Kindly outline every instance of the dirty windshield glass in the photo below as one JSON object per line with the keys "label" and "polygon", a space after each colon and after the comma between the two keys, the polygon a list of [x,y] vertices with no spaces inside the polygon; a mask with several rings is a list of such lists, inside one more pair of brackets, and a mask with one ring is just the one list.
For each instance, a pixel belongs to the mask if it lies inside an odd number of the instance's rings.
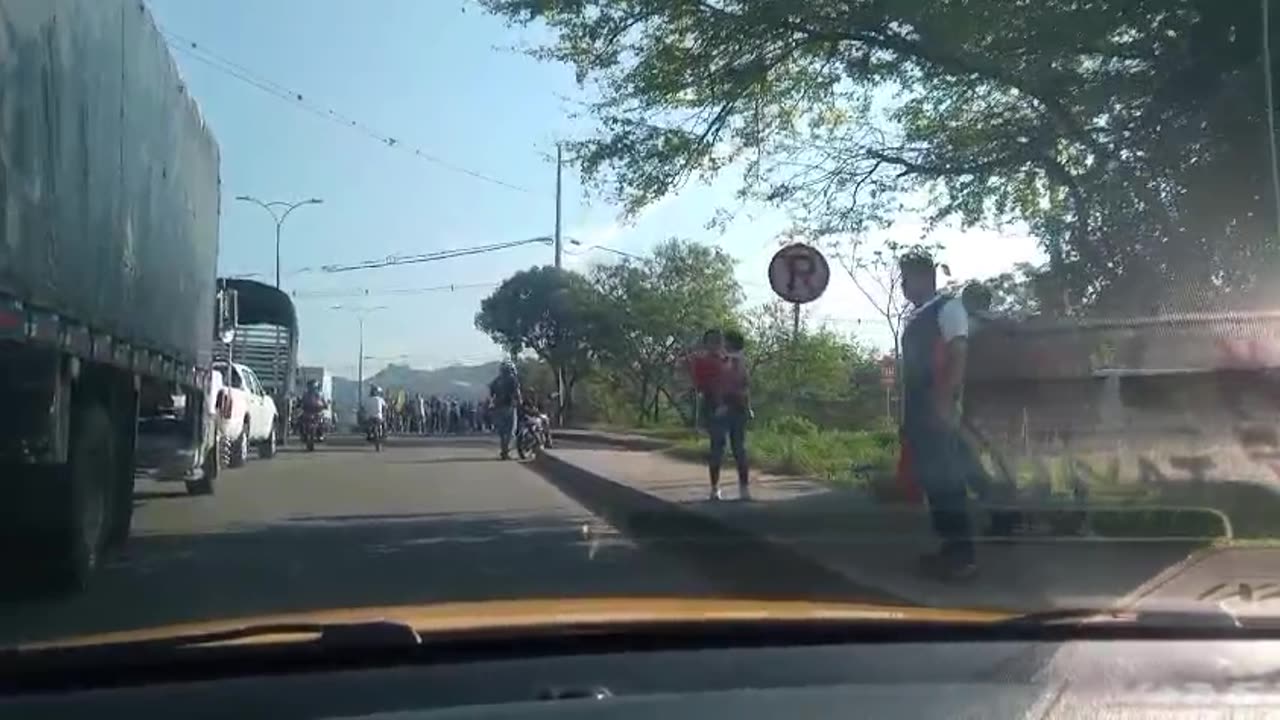
{"label": "dirty windshield glass", "polygon": [[106,640],[278,619],[395,618],[421,628],[635,616],[649,611],[708,621],[725,608],[897,607],[880,619],[1147,608],[1271,616],[1280,532],[1280,208],[1273,9],[1269,0],[969,0],[440,0],[378,3],[298,0],[0,0],[0,646]]}

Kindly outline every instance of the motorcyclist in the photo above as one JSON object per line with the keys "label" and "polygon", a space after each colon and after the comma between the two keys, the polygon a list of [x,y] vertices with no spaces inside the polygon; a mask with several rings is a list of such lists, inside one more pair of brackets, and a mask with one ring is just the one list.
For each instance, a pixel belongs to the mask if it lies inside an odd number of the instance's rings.
{"label": "motorcyclist", "polygon": [[536,399],[530,394],[523,397],[520,411],[521,417],[520,421],[528,423],[532,431],[537,433],[544,447],[551,447],[551,439],[549,418],[543,413]]}
{"label": "motorcyclist", "polygon": [[509,459],[510,444],[516,427],[516,410],[521,401],[521,394],[514,364],[505,360],[500,367],[499,375],[490,383],[489,388],[493,410],[494,424],[500,440],[500,455],[503,460]]}
{"label": "motorcyclist", "polygon": [[387,401],[382,397],[382,389],[376,385],[372,385],[368,396],[362,401],[362,408],[366,426],[370,428],[378,428],[386,422]]}
{"label": "motorcyclist", "polygon": [[325,428],[322,415],[328,408],[329,404],[321,392],[319,381],[312,379],[307,382],[307,387],[301,402],[304,423],[311,418],[315,418],[319,420],[316,424],[319,435],[319,440],[323,438]]}

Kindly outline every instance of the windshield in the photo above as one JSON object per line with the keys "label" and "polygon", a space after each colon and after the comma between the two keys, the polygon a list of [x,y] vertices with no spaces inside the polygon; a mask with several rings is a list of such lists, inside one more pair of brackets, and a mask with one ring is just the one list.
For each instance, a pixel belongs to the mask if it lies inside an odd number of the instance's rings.
{"label": "windshield", "polygon": [[[916,610],[1007,613],[1158,608],[1271,616],[1280,556],[1280,300],[1280,166],[1277,162],[1275,14],[1268,0],[921,2],[914,0],[439,0],[377,4],[349,0],[0,2],[0,314],[1,464],[5,598],[0,601],[0,646],[331,611],[380,618],[431,608],[454,623],[501,624],[521,611],[562,623],[550,600],[608,601],[602,608],[744,607],[786,600],[894,607],[868,621],[893,622]],[[511,601],[507,615],[482,610],[487,601]]]}

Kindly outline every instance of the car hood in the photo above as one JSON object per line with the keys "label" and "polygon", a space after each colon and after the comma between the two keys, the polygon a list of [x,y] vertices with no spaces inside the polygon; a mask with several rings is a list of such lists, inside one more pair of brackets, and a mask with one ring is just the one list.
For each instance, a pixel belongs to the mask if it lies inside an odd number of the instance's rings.
{"label": "car hood", "polygon": [[[554,627],[559,625],[739,621],[747,620],[776,621],[964,622],[985,623],[1008,619],[1014,615],[997,612],[854,603],[793,601],[625,597],[619,598],[575,599],[552,598],[350,608],[231,618],[85,635],[18,645],[19,649],[70,647],[154,640],[280,624],[336,624],[387,621],[409,625],[423,634],[510,628]],[[230,641],[237,644],[287,642],[311,639],[297,634],[261,635]]]}

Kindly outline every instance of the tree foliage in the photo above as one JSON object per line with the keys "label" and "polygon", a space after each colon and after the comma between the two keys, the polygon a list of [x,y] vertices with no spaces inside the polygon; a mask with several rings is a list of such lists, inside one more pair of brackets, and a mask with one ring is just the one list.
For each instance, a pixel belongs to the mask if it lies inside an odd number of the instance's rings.
{"label": "tree foliage", "polygon": [[649,258],[596,267],[591,276],[603,299],[602,310],[608,318],[606,332],[599,337],[604,367],[634,387],[640,415],[656,416],[663,397],[674,403],[682,358],[697,343],[705,329],[735,324],[736,311],[741,300],[741,290],[734,276],[734,260],[718,248],[674,239],[658,246]]}
{"label": "tree foliage", "polygon": [[958,2],[909,0],[482,0],[490,10],[516,23],[545,23],[552,41],[534,51],[539,57],[570,64],[593,95],[588,108],[597,129],[570,149],[585,176],[634,211],[680,187],[688,178],[715,174],[732,165],[743,170],[742,194],[787,206],[810,236],[859,233],[891,219],[907,199],[925,195],[933,218],[957,217],[967,223],[1026,222],[1049,255],[1054,309],[1128,310],[1157,304],[1180,305],[1246,292],[1276,267],[1276,216],[1269,178],[1259,3],[1242,0],[977,0]]}
{"label": "tree foliage", "polygon": [[876,394],[860,382],[869,372],[878,378],[878,371],[870,352],[865,348],[825,328],[811,330],[802,322],[799,334],[794,331],[791,305],[781,301],[773,301],[753,310],[746,319],[750,341],[749,365],[751,369],[753,401],[763,422],[788,417],[805,418],[819,426],[849,427],[867,424],[878,412]]}
{"label": "tree foliage", "polygon": [[600,334],[599,294],[591,283],[580,274],[544,265],[519,272],[507,279],[489,296],[483,300],[475,319],[476,327],[487,334],[514,357],[527,349],[551,366],[553,372],[562,372],[567,392],[594,366],[595,340]]}

